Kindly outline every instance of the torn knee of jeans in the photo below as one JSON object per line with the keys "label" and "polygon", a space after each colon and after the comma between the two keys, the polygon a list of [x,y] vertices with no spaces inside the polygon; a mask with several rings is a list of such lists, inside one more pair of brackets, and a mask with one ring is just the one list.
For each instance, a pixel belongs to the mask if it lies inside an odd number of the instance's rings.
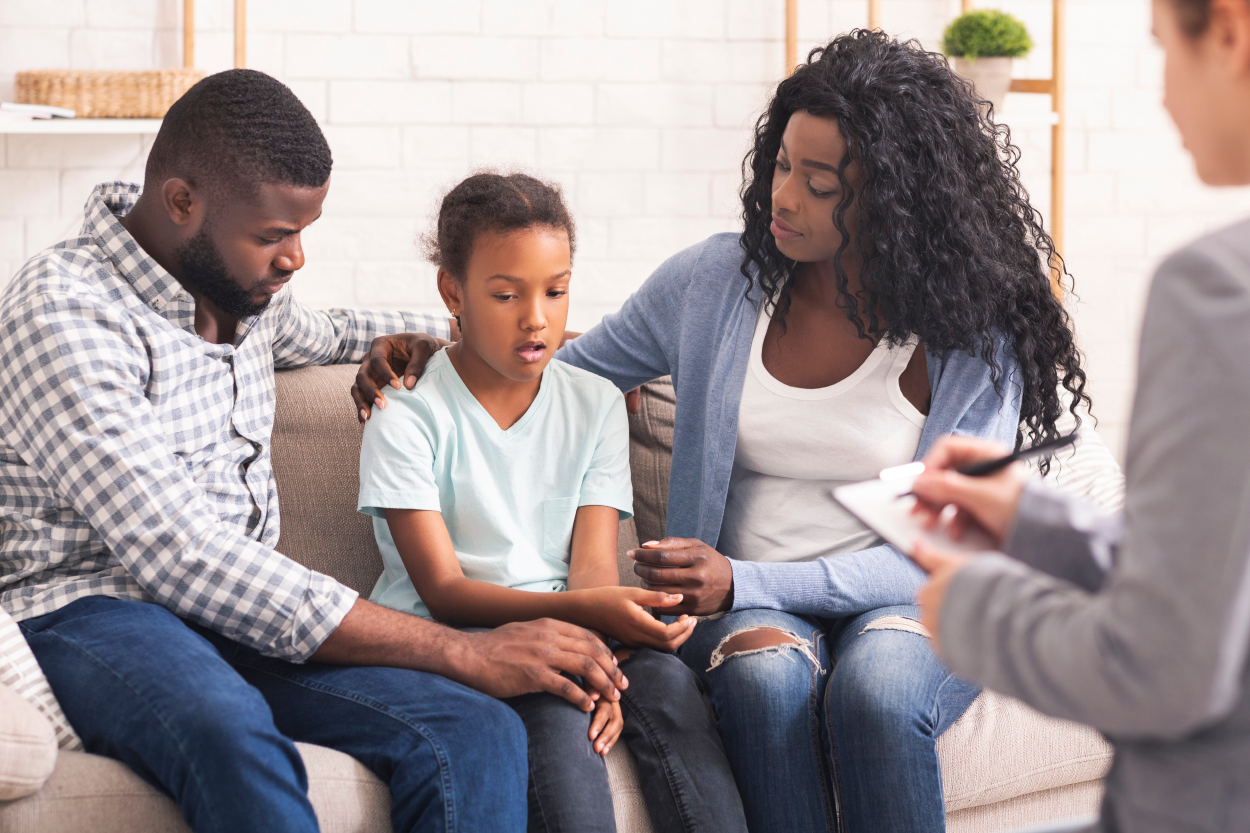
{"label": "torn knee of jeans", "polygon": [[897,615],[881,616],[867,624],[858,634],[862,635],[873,630],[894,630],[912,633],[930,639],[930,633],[919,621],[906,617]]}
{"label": "torn knee of jeans", "polygon": [[[793,662],[793,653],[797,652],[808,659],[819,669],[819,663],[813,651],[811,642],[803,639],[791,632],[768,626],[756,626],[743,629],[727,636],[720,642],[711,654],[708,671],[713,670],[732,658],[753,655],[767,654],[786,658]],[[755,638],[741,638],[755,634]]]}

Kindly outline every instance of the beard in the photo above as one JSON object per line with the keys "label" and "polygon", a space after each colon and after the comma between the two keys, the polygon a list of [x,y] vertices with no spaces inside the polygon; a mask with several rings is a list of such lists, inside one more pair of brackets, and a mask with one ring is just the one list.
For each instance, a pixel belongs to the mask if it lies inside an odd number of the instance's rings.
{"label": "beard", "polygon": [[206,298],[227,314],[239,319],[258,315],[264,311],[272,299],[268,297],[258,303],[231,275],[223,257],[208,233],[208,225],[206,221],[197,233],[174,252],[182,274],[182,279],[190,291]]}

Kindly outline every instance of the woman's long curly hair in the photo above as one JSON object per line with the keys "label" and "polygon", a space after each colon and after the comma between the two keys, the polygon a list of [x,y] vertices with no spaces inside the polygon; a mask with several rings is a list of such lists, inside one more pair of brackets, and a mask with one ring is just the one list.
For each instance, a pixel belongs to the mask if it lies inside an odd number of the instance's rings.
{"label": "woman's long curly hair", "polygon": [[[848,148],[838,168],[843,193],[832,215],[843,240],[831,263],[847,314],[862,335],[900,344],[915,334],[938,356],[960,351],[980,356],[990,365],[996,390],[1006,390],[995,348],[1004,337],[1017,362],[1023,392],[1017,448],[1026,434],[1033,443],[1059,435],[1054,425],[1067,404],[1073,414],[1091,402],[1068,314],[1052,292],[1049,264],[1063,265],[1021,183],[1017,165],[1020,155],[1005,126],[997,125],[980,109],[971,84],[952,73],[942,55],[924,51],[916,41],[898,42],[879,32],[856,30],[814,50],[790,78],[783,81],[755,129],[754,146],[743,161],[743,275],[777,303],[776,316],[783,327],[798,264],[781,254],[770,231],[773,170],[788,119],[797,111],[836,119]],[[851,297],[842,257],[850,249],[860,258],[861,298]],[[852,240],[844,219],[853,203],[858,213],[857,239]],[[858,188],[853,188],[844,173],[854,159],[860,169]],[[1071,395],[1061,398],[1059,384]]]}

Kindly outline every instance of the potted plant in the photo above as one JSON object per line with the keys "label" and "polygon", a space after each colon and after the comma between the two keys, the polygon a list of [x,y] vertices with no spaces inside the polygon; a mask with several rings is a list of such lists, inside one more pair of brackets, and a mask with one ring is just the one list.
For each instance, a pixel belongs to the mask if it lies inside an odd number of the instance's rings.
{"label": "potted plant", "polygon": [[1012,59],[1025,56],[1032,48],[1033,44],[1024,24],[1009,14],[995,10],[978,10],[965,13],[952,22],[944,33],[943,49],[948,56],[954,59],[955,71],[973,82],[978,94],[992,104],[995,112],[1001,111],[1011,81]]}

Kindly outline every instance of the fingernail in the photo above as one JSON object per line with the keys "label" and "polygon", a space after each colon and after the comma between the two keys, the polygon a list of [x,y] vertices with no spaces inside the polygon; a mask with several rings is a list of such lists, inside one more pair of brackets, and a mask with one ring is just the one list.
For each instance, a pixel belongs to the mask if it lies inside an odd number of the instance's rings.
{"label": "fingernail", "polygon": [[649,541],[642,544],[642,546],[647,547],[656,546],[660,542],[652,540],[654,541]]}
{"label": "fingernail", "polygon": [[400,383],[397,378],[392,378],[388,383],[388,385],[395,389],[400,389]]}
{"label": "fingernail", "polygon": [[414,376],[408,376],[405,380],[405,384],[408,389],[412,389],[415,385],[418,379]]}
{"label": "fingernail", "polygon": [[636,559],[634,550],[629,550],[626,554],[629,558],[637,560]]}
{"label": "fingernail", "polygon": [[385,409],[386,403],[384,399],[380,398],[374,401],[375,406],[381,409]]}
{"label": "fingernail", "polygon": [[360,417],[362,421],[367,421],[368,417],[368,413],[362,408],[360,412]]}

